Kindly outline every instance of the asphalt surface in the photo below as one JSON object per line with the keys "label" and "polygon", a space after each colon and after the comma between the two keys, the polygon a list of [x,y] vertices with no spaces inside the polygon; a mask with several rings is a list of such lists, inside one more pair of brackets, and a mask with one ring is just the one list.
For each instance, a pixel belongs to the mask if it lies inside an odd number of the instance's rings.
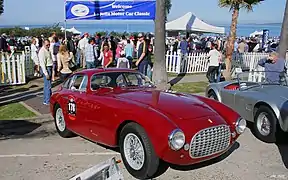
{"label": "asphalt surface", "polygon": [[[39,124],[29,123],[25,121],[0,122],[0,180],[64,180],[114,156],[120,158],[119,154],[115,151],[109,150],[78,137],[67,139],[62,138],[56,133],[53,122],[47,122],[41,125]],[[248,129],[239,139],[239,144],[236,144],[233,152],[227,154],[228,156],[220,162],[212,162],[206,163],[180,170],[170,169],[157,179],[166,180],[174,179],[185,180],[253,180],[279,180],[288,179],[288,145],[265,144],[256,139]],[[120,166],[126,180],[133,180],[121,163]]]}

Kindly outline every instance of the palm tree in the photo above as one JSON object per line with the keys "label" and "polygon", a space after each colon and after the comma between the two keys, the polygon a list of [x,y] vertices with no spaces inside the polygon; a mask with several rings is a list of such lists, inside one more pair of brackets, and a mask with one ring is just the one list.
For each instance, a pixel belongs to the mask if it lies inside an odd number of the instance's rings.
{"label": "palm tree", "polygon": [[171,1],[172,0],[165,0],[165,8],[166,12],[165,21],[167,21],[168,14],[169,14],[172,6]]}
{"label": "palm tree", "polygon": [[220,7],[230,8],[230,11],[232,11],[232,19],[231,23],[230,32],[227,43],[226,52],[226,70],[224,74],[225,78],[229,80],[230,78],[231,80],[231,62],[234,48],[234,44],[236,37],[237,26],[239,14],[240,9],[246,9],[248,12],[253,11],[253,6],[258,5],[261,1],[265,1],[263,0],[219,0],[218,4],[219,4]]}
{"label": "palm tree", "polygon": [[157,0],[156,3],[156,10],[155,31],[155,59],[153,67],[153,80],[158,89],[167,89],[168,86],[167,81],[168,83],[168,78],[166,68],[165,47],[165,30],[166,16],[168,13],[171,7],[171,1],[169,0]]}
{"label": "palm tree", "polygon": [[278,52],[281,57],[286,59],[287,44],[288,36],[288,28],[287,30],[288,26],[288,0],[286,0],[286,4],[283,20],[282,27],[281,31],[280,40],[278,51]]}
{"label": "palm tree", "polygon": [[4,13],[4,0],[0,0],[0,15]]}

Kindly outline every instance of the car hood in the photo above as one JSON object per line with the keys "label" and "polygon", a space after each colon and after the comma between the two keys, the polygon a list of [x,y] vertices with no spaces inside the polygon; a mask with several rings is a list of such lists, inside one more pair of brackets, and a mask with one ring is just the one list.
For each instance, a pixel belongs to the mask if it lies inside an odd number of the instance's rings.
{"label": "car hood", "polygon": [[124,93],[118,94],[118,98],[123,98],[135,101],[149,106],[171,117],[179,119],[194,119],[207,116],[214,116],[219,114],[213,110],[213,109],[196,97],[192,95],[186,95],[177,93],[177,94],[166,92],[154,90],[148,90],[144,91],[132,91]]}

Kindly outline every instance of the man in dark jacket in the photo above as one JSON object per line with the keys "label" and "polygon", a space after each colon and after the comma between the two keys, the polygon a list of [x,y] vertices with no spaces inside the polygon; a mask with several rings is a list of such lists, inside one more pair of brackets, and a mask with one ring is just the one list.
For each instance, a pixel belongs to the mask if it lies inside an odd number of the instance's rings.
{"label": "man in dark jacket", "polygon": [[0,52],[4,52],[7,53],[8,51],[8,44],[6,38],[7,40],[7,36],[5,33],[1,35],[3,36],[0,37]]}

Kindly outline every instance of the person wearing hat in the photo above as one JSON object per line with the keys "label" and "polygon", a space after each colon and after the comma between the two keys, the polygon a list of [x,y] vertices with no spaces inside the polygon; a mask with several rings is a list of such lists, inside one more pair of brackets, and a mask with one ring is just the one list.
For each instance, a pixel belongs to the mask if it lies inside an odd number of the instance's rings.
{"label": "person wearing hat", "polygon": [[139,43],[140,41],[137,55],[138,56],[138,60],[136,62],[136,66],[138,67],[138,71],[145,75],[147,75],[147,69],[148,65],[147,52],[148,48],[147,44],[145,40],[145,38],[142,33],[138,33]]}
{"label": "person wearing hat", "polygon": [[121,51],[120,53],[120,57],[117,62],[117,68],[128,68],[129,69],[130,68],[130,64],[128,59],[124,56],[127,56],[125,55],[125,51]]}

